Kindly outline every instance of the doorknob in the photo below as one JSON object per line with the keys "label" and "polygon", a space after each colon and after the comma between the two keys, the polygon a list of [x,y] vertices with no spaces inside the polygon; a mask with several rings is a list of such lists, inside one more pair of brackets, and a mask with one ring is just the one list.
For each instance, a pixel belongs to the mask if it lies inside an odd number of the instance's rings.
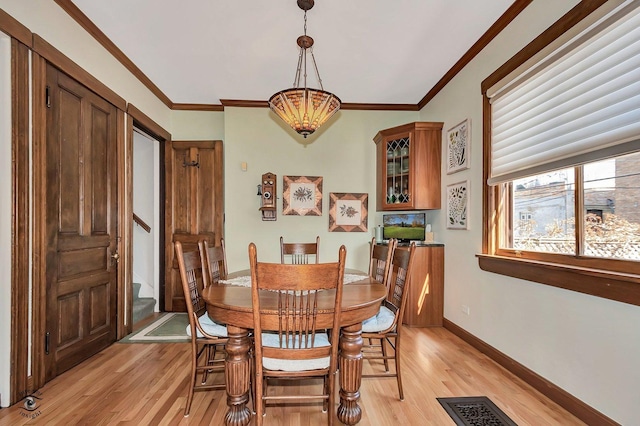
{"label": "doorknob", "polygon": [[111,258],[115,260],[117,262],[119,262],[119,257],[120,259],[119,253],[116,251],[115,253],[111,255]]}

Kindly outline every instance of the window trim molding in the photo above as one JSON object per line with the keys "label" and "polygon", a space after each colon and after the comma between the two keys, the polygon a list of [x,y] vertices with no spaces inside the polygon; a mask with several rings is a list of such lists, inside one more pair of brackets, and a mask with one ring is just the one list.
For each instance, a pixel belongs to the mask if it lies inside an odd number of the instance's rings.
{"label": "window trim molding", "polygon": [[565,289],[620,302],[640,306],[640,276],[615,272],[607,270],[579,267],[549,262],[494,255],[477,254],[479,265],[482,270],[512,277]]}
{"label": "window trim molding", "polygon": [[486,91],[493,86],[604,4],[607,0],[583,0],[501,66],[481,83],[483,98],[483,223],[482,253],[477,255],[480,268],[485,271],[578,292],[634,305],[640,306],[640,267],[621,268],[623,261],[548,254],[499,249],[500,213],[506,207],[500,197],[501,185],[490,186],[486,183],[489,177],[491,161],[491,106]]}

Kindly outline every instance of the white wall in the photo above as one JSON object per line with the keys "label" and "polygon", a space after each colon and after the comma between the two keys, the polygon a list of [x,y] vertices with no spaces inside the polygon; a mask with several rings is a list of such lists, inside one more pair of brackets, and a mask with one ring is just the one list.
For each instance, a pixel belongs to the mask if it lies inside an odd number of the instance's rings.
{"label": "white wall", "polygon": [[[344,243],[347,248],[347,267],[367,270],[368,262],[368,243],[373,235],[373,226],[381,222],[375,211],[375,146],[373,138],[379,130],[418,119],[418,112],[340,111],[322,128],[305,140],[286,126],[274,113],[264,108],[225,108],[225,210],[226,214],[225,233],[229,271],[249,268],[247,249],[249,242],[256,242],[259,261],[279,262],[279,237],[283,236],[285,240],[314,241],[316,234],[320,236],[320,260],[337,260],[339,246]],[[283,175],[300,176],[323,176],[323,205],[322,216],[282,216],[282,179]],[[329,196],[331,192],[369,193],[369,232],[328,232],[329,220]],[[268,171],[277,174],[277,222],[261,221],[259,197],[255,194],[262,175]],[[247,162],[247,172],[241,170],[241,162]]]}
{"label": "white wall", "polygon": [[133,281],[142,284],[139,295],[141,297],[154,297],[158,302],[157,291],[157,272],[159,268],[159,248],[154,244],[158,233],[158,222],[156,216],[159,208],[158,183],[154,174],[154,169],[158,162],[159,143],[145,135],[134,131],[133,140],[133,213],[142,219],[152,230],[148,233],[140,226],[134,223],[133,228]]}
{"label": "white wall", "polygon": [[[11,104],[11,38],[0,31],[0,200],[12,200],[12,193]],[[12,202],[1,201],[0,206],[0,342],[10,343],[11,323],[11,255],[12,251],[11,230]],[[8,406],[10,391],[10,370],[11,360],[10,356],[11,350],[10,344],[0,344],[0,400],[2,408]]]}
{"label": "white wall", "polygon": [[[442,187],[466,179],[470,180],[469,230],[447,230],[445,220],[445,195],[443,191],[443,210],[432,215],[436,233],[445,244],[445,317],[609,417],[625,425],[638,424],[637,408],[640,404],[638,385],[640,381],[640,311],[639,307],[482,271],[474,254],[481,252],[482,234],[482,102],[480,82],[572,7],[578,1],[536,0],[420,112],[420,120],[444,120],[446,130],[466,118],[471,118],[471,169],[449,175],[443,166]],[[461,305],[469,306],[471,315],[462,314]]]}

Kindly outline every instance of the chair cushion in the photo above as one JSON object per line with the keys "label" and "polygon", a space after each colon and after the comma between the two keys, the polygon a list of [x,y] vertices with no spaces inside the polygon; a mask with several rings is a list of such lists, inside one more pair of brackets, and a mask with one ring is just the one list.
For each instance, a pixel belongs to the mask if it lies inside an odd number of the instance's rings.
{"label": "chair cushion", "polygon": [[[204,331],[210,335],[214,336],[223,337],[227,337],[227,332],[226,325],[221,324],[217,323],[210,319],[207,313],[204,313],[199,319],[200,324]],[[196,329],[196,334],[198,338],[203,338],[204,336],[200,331]],[[191,337],[191,332],[190,325],[187,325],[186,330],[188,336]]]}
{"label": "chair cushion", "polygon": [[[330,356],[327,357],[303,360],[294,360],[263,357],[263,367],[270,370],[287,371],[295,372],[296,371],[304,371],[328,368],[330,365]],[[262,333],[262,342],[263,346],[276,347],[280,346],[278,333]],[[315,339],[315,347],[331,346],[326,333],[317,333]]]}
{"label": "chair cushion", "polygon": [[377,332],[387,330],[393,323],[395,316],[391,310],[385,306],[381,306],[378,313],[374,316],[362,322],[362,332]]}

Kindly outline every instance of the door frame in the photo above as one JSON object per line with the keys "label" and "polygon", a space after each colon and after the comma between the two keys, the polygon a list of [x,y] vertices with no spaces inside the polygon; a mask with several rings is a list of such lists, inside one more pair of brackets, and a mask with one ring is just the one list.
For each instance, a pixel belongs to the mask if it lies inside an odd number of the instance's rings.
{"label": "door frame", "polygon": [[159,203],[160,211],[158,228],[159,236],[159,252],[155,255],[159,256],[159,302],[160,309],[164,310],[165,268],[165,258],[164,254],[166,241],[165,232],[165,201],[166,197],[165,184],[165,168],[164,159],[165,147],[171,143],[172,135],[131,103],[127,105],[126,141],[125,154],[123,167],[125,178],[125,187],[123,193],[127,194],[123,204],[128,218],[124,231],[125,251],[123,255],[126,266],[125,270],[127,287],[125,290],[126,294],[126,302],[124,299],[121,312],[126,319],[123,325],[126,332],[123,336],[133,331],[132,316],[133,291],[132,286],[133,262],[133,222],[132,218],[133,212],[133,139],[134,127],[145,132],[160,144],[159,160]]}
{"label": "door frame", "polygon": [[30,45],[26,45],[12,36],[11,41],[11,118],[12,137],[11,144],[12,166],[11,177],[13,217],[11,227],[12,242],[11,279],[11,340],[10,393],[9,397],[10,403],[14,403],[25,397],[33,387],[29,372],[29,358],[18,349],[28,347],[31,334],[29,328],[29,290],[31,284],[29,280],[30,254],[30,213],[31,198],[29,154],[30,150],[29,121],[29,67]]}

